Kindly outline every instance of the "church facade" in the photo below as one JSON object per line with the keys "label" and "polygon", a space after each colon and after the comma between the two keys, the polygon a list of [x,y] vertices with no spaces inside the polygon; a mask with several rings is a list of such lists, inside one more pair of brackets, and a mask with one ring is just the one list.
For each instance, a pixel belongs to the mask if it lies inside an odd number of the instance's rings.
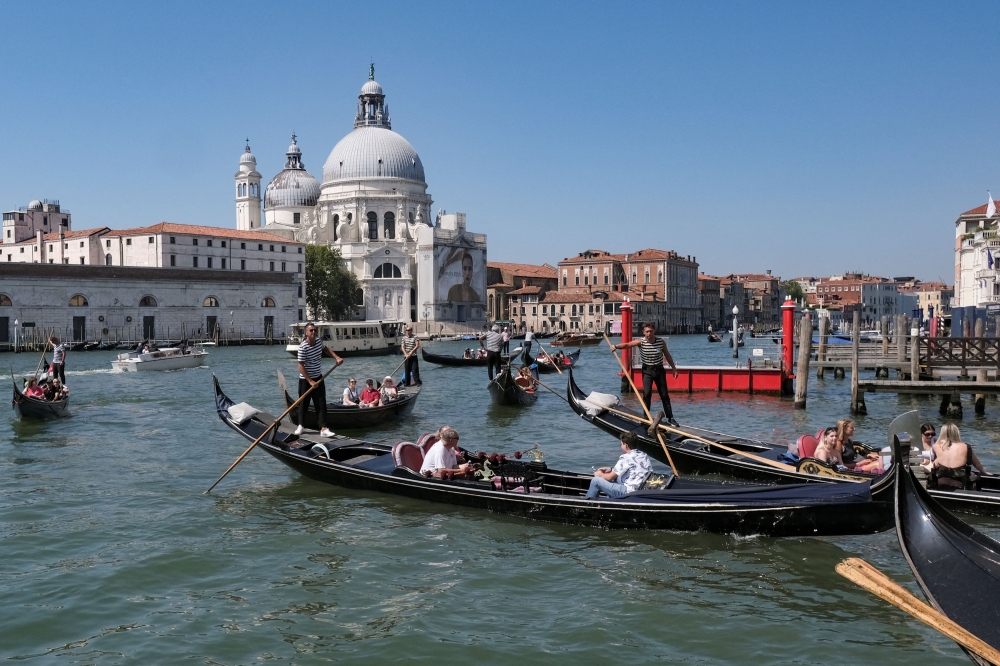
{"label": "church facade", "polygon": [[324,164],[321,183],[307,171],[295,135],[287,151],[285,168],[260,192],[261,175],[256,170],[256,160],[247,146],[236,175],[237,229],[264,231],[309,244],[325,244],[340,251],[346,266],[356,275],[364,294],[355,311],[356,319],[411,321],[419,334],[434,335],[481,330],[486,322],[487,236],[467,231],[464,213],[448,214],[441,209],[432,219],[432,202],[420,157],[405,138],[393,131],[385,93],[374,79],[374,66],[359,94],[353,130],[335,145]]}

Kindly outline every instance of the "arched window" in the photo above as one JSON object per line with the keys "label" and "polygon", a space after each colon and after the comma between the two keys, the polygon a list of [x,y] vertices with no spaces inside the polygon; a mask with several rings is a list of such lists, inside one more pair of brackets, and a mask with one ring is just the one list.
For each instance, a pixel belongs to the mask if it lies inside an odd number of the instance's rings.
{"label": "arched window", "polygon": [[108,253],[105,257],[105,261],[107,266],[111,266],[113,262],[113,259],[112,254]]}
{"label": "arched window", "polygon": [[157,307],[157,302],[153,296],[149,295],[144,295],[140,301],[139,306],[142,307]]}
{"label": "arched window", "polygon": [[390,262],[386,262],[378,266],[373,273],[373,278],[380,279],[401,278],[401,271],[398,266]]}
{"label": "arched window", "polygon": [[267,297],[262,300],[261,307],[272,308],[276,306],[274,299],[270,297]]}
{"label": "arched window", "polygon": [[384,238],[389,239],[395,239],[395,216],[391,211],[384,214]]}
{"label": "arched window", "polygon": [[338,214],[334,214],[332,219],[333,233],[333,240],[336,241],[338,240],[338,228],[340,219]]}
{"label": "arched window", "polygon": [[577,307],[574,303],[574,305],[572,305],[572,315],[575,316],[577,315]]}
{"label": "arched window", "polygon": [[10,297],[5,294],[0,294],[0,307],[12,307],[12,302]]}
{"label": "arched window", "polygon": [[87,299],[82,295],[78,294],[73,296],[72,296],[69,302],[69,306],[80,307],[85,307],[89,305]]}
{"label": "arched window", "polygon": [[378,218],[376,212],[370,212],[367,214],[368,230],[368,240],[378,240]]}
{"label": "arched window", "polygon": [[217,298],[213,296],[209,296],[204,299],[203,303],[203,307],[219,307],[219,302]]}

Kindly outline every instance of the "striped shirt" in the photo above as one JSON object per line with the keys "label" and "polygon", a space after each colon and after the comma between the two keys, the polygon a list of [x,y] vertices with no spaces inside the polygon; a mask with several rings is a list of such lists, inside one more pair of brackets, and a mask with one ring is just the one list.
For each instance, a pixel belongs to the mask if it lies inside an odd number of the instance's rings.
{"label": "striped shirt", "polygon": [[[323,341],[317,338],[315,342],[311,345],[303,339],[299,347],[297,355],[297,360],[304,367],[310,378],[317,379],[322,375],[321,360],[323,353],[324,345]],[[308,379],[300,373],[299,379]]]}
{"label": "striped shirt", "polygon": [[654,343],[650,343],[643,339],[638,346],[639,354],[641,361],[643,365],[658,365],[662,366],[664,362],[664,357],[662,349],[663,343],[658,337]]}
{"label": "striped shirt", "polygon": [[414,336],[407,336],[402,339],[402,347],[404,354],[409,355],[417,345],[417,338]]}
{"label": "striped shirt", "polygon": [[64,358],[65,354],[66,346],[65,344],[59,344],[54,347],[53,356],[53,364],[60,364],[64,362]]}
{"label": "striped shirt", "polygon": [[502,337],[498,332],[490,331],[485,334],[485,348],[489,351],[500,352],[502,345]]}

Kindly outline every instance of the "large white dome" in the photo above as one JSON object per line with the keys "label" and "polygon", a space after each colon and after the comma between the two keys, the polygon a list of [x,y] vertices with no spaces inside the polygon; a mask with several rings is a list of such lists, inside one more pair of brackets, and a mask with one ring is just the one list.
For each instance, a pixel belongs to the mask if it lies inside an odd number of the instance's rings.
{"label": "large white dome", "polygon": [[425,183],[424,171],[420,158],[407,140],[390,129],[376,126],[357,127],[342,139],[333,149],[323,169],[323,184],[342,180],[359,179],[398,178]]}

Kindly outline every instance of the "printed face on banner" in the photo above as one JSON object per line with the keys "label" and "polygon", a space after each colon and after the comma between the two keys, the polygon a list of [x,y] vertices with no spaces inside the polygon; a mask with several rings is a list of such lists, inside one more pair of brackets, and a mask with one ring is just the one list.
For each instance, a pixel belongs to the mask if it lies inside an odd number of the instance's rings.
{"label": "printed face on banner", "polygon": [[483,250],[458,247],[437,246],[435,250],[435,268],[437,275],[437,300],[467,303],[483,303],[486,288],[486,269]]}

